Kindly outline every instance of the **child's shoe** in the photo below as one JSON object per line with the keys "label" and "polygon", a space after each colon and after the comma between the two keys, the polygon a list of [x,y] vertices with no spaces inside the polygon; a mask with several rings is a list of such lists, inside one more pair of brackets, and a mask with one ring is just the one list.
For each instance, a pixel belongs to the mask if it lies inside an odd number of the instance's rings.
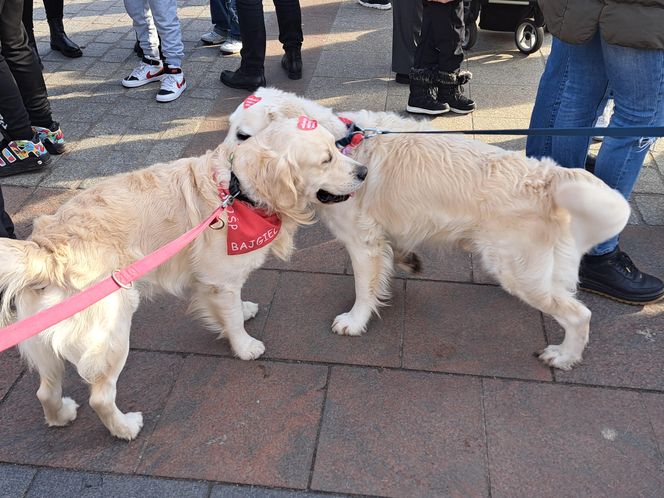
{"label": "child's shoe", "polygon": [[164,76],[164,66],[161,60],[155,60],[143,57],[140,65],[133,70],[131,74],[122,80],[122,85],[127,88],[133,88],[138,87],[157,81],[161,81]]}
{"label": "child's shoe", "polygon": [[179,67],[166,65],[163,70],[164,75],[161,81],[161,87],[156,97],[157,102],[170,102],[177,99],[183,93],[186,88],[186,83],[182,69]]}
{"label": "child's shoe", "polygon": [[0,144],[0,177],[8,176],[12,175],[41,169],[50,162],[50,156],[46,149],[36,135],[30,140],[15,140],[11,141],[3,140]]}
{"label": "child's shoe", "polygon": [[53,122],[50,128],[36,126],[32,126],[32,130],[37,136],[49,153],[53,155],[58,155],[64,153],[66,149],[64,135],[58,122]]}

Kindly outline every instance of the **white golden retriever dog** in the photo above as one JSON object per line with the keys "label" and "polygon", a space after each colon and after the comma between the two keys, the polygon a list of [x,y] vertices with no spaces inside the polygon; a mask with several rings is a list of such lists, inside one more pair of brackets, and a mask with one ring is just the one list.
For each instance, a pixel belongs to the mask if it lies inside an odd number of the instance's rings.
{"label": "white golden retriever dog", "polygon": [[[366,139],[346,153],[369,168],[367,181],[352,199],[339,205],[321,206],[318,212],[324,222],[349,251],[354,271],[356,299],[351,310],[336,317],[332,327],[337,334],[356,335],[363,333],[372,314],[387,296],[394,259],[415,270],[420,261],[412,252],[421,243],[454,243],[479,255],[483,264],[508,292],[554,318],[566,331],[561,345],[550,345],[540,353],[540,359],[554,367],[568,369],[580,361],[589,335],[590,312],[575,296],[580,258],[594,245],[620,232],[626,224],[630,213],[629,205],[621,195],[584,170],[562,168],[550,159],[537,160],[457,135],[389,134]],[[274,120],[306,113],[341,139],[348,133],[339,115],[362,127],[389,130],[426,130],[427,123],[406,119],[394,114],[362,111],[337,114],[314,102],[272,88],[261,88],[234,111],[225,143],[238,143],[261,131]]]}
{"label": "white golden retriever dog", "polygon": [[211,328],[227,337],[235,354],[243,360],[257,359],[264,351],[264,344],[247,334],[243,323],[257,314],[258,304],[241,301],[241,288],[251,272],[262,264],[270,250],[283,259],[292,253],[294,233],[298,224],[310,222],[313,216],[311,205],[318,197],[345,196],[358,189],[366,175],[366,168],[338,152],[332,135],[322,127],[305,131],[297,129],[295,119],[276,123],[239,147],[222,145],[198,158],[187,158],[112,177],[74,197],[54,214],[37,218],[29,241],[0,240],[0,289],[4,289],[2,313],[3,324],[14,319],[10,303],[15,302],[17,319],[22,319],[71,296],[174,239],[204,220],[221,203],[218,188],[229,184],[232,170],[244,196],[283,221],[277,238],[257,250],[239,255],[227,255],[228,212],[220,218],[226,222],[223,229],[207,230],[172,259],[137,281],[133,288],[119,290],[75,316],[19,344],[20,353],[41,376],[37,394],[49,426],[62,426],[76,419],[77,402],[61,395],[65,359],[75,365],[80,376],[91,384],[90,405],[114,437],[130,440],[136,437],[142,426],[142,413],[122,413],[116,405],[116,382],[128,356],[131,319],[142,297],[160,292],[191,296],[191,307]]}

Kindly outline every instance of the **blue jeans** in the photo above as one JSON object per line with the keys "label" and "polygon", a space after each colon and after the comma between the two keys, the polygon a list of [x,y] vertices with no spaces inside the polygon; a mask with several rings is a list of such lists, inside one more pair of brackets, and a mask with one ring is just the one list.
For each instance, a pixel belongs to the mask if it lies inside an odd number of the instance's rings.
{"label": "blue jeans", "polygon": [[218,34],[231,37],[236,40],[241,40],[241,37],[236,9],[236,0],[210,0],[210,10],[212,23],[215,25],[214,29]]}
{"label": "blue jeans", "polygon": [[[610,127],[645,126],[664,126],[664,50],[643,50],[607,44],[598,32],[589,42],[579,45],[571,45],[554,38],[551,52],[539,88],[531,120],[531,127],[552,127],[563,128],[592,126],[610,86],[615,105]],[[651,137],[605,137],[596,160],[595,175],[629,199],[648,151],[655,139]],[[590,137],[528,137],[526,154],[535,157],[549,156],[564,167],[584,167]],[[591,249],[590,254],[601,255],[612,251],[619,244],[617,236]]]}
{"label": "blue jeans", "polygon": [[132,19],[134,28],[141,47],[146,57],[156,60],[160,59],[159,50],[159,36],[161,40],[161,47],[164,57],[164,62],[171,66],[181,67],[184,54],[184,46],[182,40],[180,24],[177,15],[177,5],[176,0],[124,0],[125,9]]}

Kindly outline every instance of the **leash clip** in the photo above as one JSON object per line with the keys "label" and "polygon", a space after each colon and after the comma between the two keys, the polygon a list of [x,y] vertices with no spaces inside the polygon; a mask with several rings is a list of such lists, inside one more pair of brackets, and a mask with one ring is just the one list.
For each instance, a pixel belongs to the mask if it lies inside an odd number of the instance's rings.
{"label": "leash clip", "polygon": [[363,134],[366,139],[375,137],[384,133],[382,130],[375,128],[365,128],[361,130]]}

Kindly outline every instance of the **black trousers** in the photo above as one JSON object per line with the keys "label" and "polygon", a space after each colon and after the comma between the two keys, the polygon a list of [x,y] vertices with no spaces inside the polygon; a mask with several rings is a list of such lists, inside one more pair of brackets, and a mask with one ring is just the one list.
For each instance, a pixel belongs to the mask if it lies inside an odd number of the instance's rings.
{"label": "black trousers", "polygon": [[23,0],[0,0],[0,112],[7,126],[7,132],[11,139],[32,139],[31,125],[46,127],[51,127],[53,123],[49,101],[41,69],[28,44],[28,37],[21,21]]}
{"label": "black trousers", "polygon": [[463,58],[464,25],[463,16],[463,4],[462,0],[446,3],[430,2],[423,0],[422,30],[419,43],[415,53],[414,67],[418,69],[432,69],[451,73],[460,69]]}
{"label": "black trousers", "polygon": [[0,237],[16,238],[14,231],[14,226],[12,220],[6,212],[4,206],[4,200],[1,185],[0,187]]}
{"label": "black trousers", "polygon": [[[22,19],[30,41],[34,43],[35,39],[34,37],[33,14],[33,0],[24,0]],[[43,0],[47,19],[63,19],[63,6],[64,0]]]}
{"label": "black trousers", "polygon": [[[266,36],[262,0],[237,0],[236,6],[243,47],[241,51],[241,68],[245,74],[254,76],[263,74],[266,45]],[[279,39],[285,50],[292,48],[300,48],[303,41],[301,14],[299,0],[274,0],[279,29]]]}

